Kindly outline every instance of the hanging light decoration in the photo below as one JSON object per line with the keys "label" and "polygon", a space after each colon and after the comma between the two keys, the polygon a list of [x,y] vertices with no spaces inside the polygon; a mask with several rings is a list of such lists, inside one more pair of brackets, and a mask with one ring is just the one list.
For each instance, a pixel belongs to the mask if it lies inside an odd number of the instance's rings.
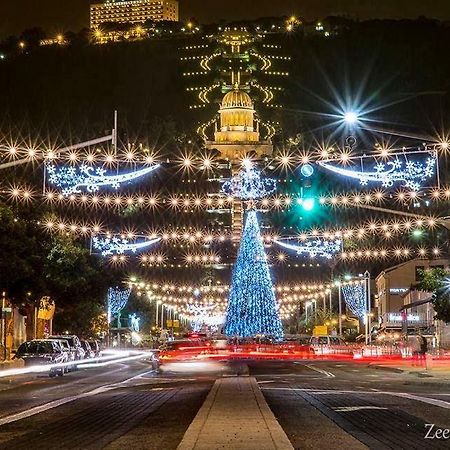
{"label": "hanging light decoration", "polygon": [[297,245],[290,244],[279,240],[274,240],[275,243],[282,247],[290,250],[294,250],[298,255],[307,255],[312,258],[319,257],[323,257],[327,259],[331,259],[334,255],[335,256],[341,251],[342,247],[342,242],[340,239],[332,240],[327,240],[319,238],[317,239],[312,239]]}
{"label": "hanging light decoration", "polygon": [[[369,182],[380,183],[383,187],[387,188],[391,187],[395,184],[401,183],[402,185],[415,191],[420,189],[424,184],[425,181],[433,176],[436,170],[437,156],[436,152],[426,152],[428,156],[425,161],[411,160],[409,157],[417,153],[416,151],[409,154],[396,153],[392,155],[393,160],[385,162],[378,162],[375,160],[375,164],[369,164],[367,160],[374,161],[373,157],[359,157],[361,170],[343,167],[331,164],[337,160],[326,160],[318,161],[317,164],[330,171],[347,177],[359,180],[362,186],[366,186]],[[345,163],[349,162],[346,159]]]}
{"label": "hanging light decoration", "polygon": [[140,242],[131,243],[128,239],[115,236],[116,237],[104,237],[104,238],[95,235],[92,239],[92,245],[93,249],[98,250],[102,256],[118,255],[122,255],[126,253],[136,253],[137,251],[145,249],[153,245],[161,240],[161,238],[151,239],[153,240],[147,240]]}
{"label": "hanging light decoration", "polygon": [[65,196],[86,191],[92,193],[99,191],[100,187],[110,187],[117,190],[122,184],[131,182],[148,174],[156,170],[160,165],[155,165],[129,172],[124,173],[108,174],[105,168],[99,167],[95,168],[84,164],[78,167],[70,166],[58,166],[49,163],[46,167],[49,184],[61,189],[63,195]]}

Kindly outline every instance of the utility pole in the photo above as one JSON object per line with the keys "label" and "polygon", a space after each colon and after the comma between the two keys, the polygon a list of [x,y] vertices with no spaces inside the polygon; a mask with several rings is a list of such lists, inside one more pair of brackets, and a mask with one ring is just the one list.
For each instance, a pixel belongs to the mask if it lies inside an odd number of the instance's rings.
{"label": "utility pole", "polygon": [[1,328],[2,334],[1,332],[3,351],[3,360],[6,361],[7,354],[6,343],[6,310],[5,312],[6,304],[6,293],[4,290],[2,293],[2,301],[1,316],[2,330]]}
{"label": "utility pole", "polygon": [[339,309],[338,313],[339,315],[339,337],[342,338],[342,298],[341,287],[341,283],[339,280],[339,287],[338,285],[339,291],[338,290],[339,300],[338,305]]}

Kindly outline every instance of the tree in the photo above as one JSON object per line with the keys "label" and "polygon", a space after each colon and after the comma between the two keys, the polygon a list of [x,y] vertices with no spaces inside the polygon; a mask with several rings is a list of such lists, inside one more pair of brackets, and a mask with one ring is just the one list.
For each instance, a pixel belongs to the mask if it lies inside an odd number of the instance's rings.
{"label": "tree", "polygon": [[423,270],[419,270],[419,282],[416,287],[421,290],[429,292],[432,292],[432,301],[436,314],[435,319],[442,320],[445,322],[450,322],[450,289],[449,282],[450,280],[448,272],[441,268],[432,268],[434,269]]}
{"label": "tree", "polygon": [[277,309],[276,300],[267,260],[260,232],[256,211],[252,210],[248,213],[236,263],[234,267],[225,327],[226,335],[232,337],[253,337],[260,334],[283,338],[283,331],[281,321]]}
{"label": "tree", "polygon": [[56,312],[54,325],[55,331],[70,331],[87,335],[91,333],[93,320],[105,312],[105,301],[107,289],[120,274],[115,273],[111,268],[104,265],[102,261],[91,255],[84,242],[79,242],[69,236],[58,235],[52,236],[46,233],[36,219],[42,214],[42,207],[38,212],[28,206],[26,216],[19,207],[13,208],[0,202],[0,290],[5,292],[14,305],[34,307],[42,296],[49,296],[56,302]]}

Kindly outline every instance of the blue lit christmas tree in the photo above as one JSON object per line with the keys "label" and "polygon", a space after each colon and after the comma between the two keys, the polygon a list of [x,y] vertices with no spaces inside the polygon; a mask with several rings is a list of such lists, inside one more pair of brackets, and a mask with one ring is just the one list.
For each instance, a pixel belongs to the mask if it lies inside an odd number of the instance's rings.
{"label": "blue lit christmas tree", "polygon": [[273,336],[280,340],[283,336],[282,324],[278,313],[276,300],[272,282],[261,236],[256,211],[250,209],[248,213],[237,260],[234,267],[228,305],[225,329],[225,334],[229,337],[253,337],[260,334]]}

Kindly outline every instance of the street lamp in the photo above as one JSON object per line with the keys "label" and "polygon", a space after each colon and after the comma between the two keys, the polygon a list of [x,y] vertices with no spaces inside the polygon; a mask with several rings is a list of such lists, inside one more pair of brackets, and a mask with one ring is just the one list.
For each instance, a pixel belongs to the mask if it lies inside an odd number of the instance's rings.
{"label": "street lamp", "polygon": [[355,124],[358,120],[358,114],[354,111],[347,111],[346,113],[345,111],[343,118],[346,124],[351,125]]}

